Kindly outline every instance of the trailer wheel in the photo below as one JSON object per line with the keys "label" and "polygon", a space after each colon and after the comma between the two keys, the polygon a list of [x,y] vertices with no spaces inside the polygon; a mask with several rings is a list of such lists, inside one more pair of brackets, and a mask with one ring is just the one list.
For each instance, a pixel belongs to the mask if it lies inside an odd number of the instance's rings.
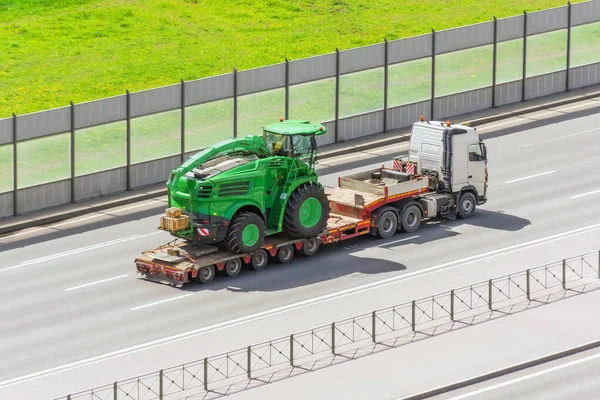
{"label": "trailer wheel", "polygon": [[305,240],[303,245],[302,252],[304,254],[308,256],[312,256],[312,255],[316,254],[320,246],[320,242],[318,238],[314,237],[315,238],[310,238]]}
{"label": "trailer wheel", "polygon": [[464,219],[471,217],[474,214],[476,206],[476,200],[474,195],[470,192],[464,192],[460,197],[458,205],[458,212],[460,217]]}
{"label": "trailer wheel", "polygon": [[242,264],[241,259],[237,258],[239,259],[234,259],[230,260],[225,263],[225,268],[224,268],[226,273],[229,277],[233,277],[237,276],[240,272],[242,267]]}
{"label": "trailer wheel", "polygon": [[391,210],[387,210],[380,215],[377,220],[377,232],[378,236],[384,239],[390,238],[396,233],[398,224],[398,220],[395,212]]}
{"label": "trailer wheel", "polygon": [[405,232],[411,233],[416,231],[420,227],[421,221],[421,212],[419,208],[414,205],[409,205],[404,211],[402,217],[402,226]]}
{"label": "trailer wheel", "polygon": [[277,254],[277,258],[279,263],[284,264],[289,263],[293,258],[294,254],[294,250],[292,246],[290,245],[285,245],[281,247],[280,247]]}
{"label": "trailer wheel", "polygon": [[215,270],[214,265],[208,265],[210,266],[205,266],[199,269],[198,274],[196,278],[197,281],[203,284],[206,284],[211,283],[215,275]]}
{"label": "trailer wheel", "polygon": [[254,270],[258,271],[263,269],[266,267],[268,260],[268,256],[267,252],[263,249],[258,249],[254,254],[251,261],[251,265]]}

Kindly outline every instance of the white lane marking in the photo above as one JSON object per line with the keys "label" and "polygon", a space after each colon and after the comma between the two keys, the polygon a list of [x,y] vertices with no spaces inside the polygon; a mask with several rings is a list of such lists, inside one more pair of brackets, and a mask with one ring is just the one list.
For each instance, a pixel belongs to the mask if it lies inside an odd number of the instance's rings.
{"label": "white lane marking", "polygon": [[[600,130],[600,128],[595,128],[593,129],[587,130],[570,134],[557,137],[540,141],[530,144],[523,145],[516,147],[516,149],[520,149],[524,148],[531,147],[546,143],[576,136],[597,131]],[[507,149],[496,151],[498,152],[492,152],[489,154],[499,154],[511,151],[513,151],[515,148],[507,148]]]}
{"label": "white lane marking", "polygon": [[37,228],[23,231],[8,235],[4,238],[11,238],[32,233],[38,232],[44,230],[51,230],[62,226],[96,218],[107,215],[107,213],[115,213],[129,210],[138,208],[155,203],[160,203],[165,201],[157,200],[151,200],[149,201],[145,201],[132,206],[115,208],[97,212],[92,215],[80,218],[65,221],[61,223],[50,225],[51,226]]}
{"label": "white lane marking", "polygon": [[404,242],[421,237],[418,235],[414,235],[416,236],[413,236],[397,240],[381,244],[373,247],[378,247],[385,246],[398,243]]}
{"label": "white lane marking", "polygon": [[522,243],[499,249],[421,270],[344,290],[337,292],[268,310],[179,334],[96,356],[86,359],[0,382],[0,389],[54,374],[67,371],[94,364],[111,359],[143,351],[210,333],[292,311],[371,290],[399,282],[432,274],[441,269],[447,270],[500,255],[506,254],[574,236],[591,232],[600,229],[600,223]]}
{"label": "white lane marking", "polygon": [[547,175],[557,172],[553,170],[554,171],[549,171],[537,174],[524,177],[512,180],[506,182],[504,183],[509,184],[538,177]]}
{"label": "white lane marking", "polygon": [[539,111],[528,114],[520,115],[521,116],[508,117],[512,119],[500,123],[489,125],[485,125],[477,129],[479,130],[488,129],[492,129],[498,127],[517,122],[517,123],[522,124],[524,119],[529,115],[531,115],[535,118],[542,117],[574,109],[583,108],[587,105],[597,104],[597,101],[592,101],[586,100],[581,103],[578,103],[575,105],[567,107],[557,108],[554,110],[548,111],[538,115]]}
{"label": "white lane marking", "polygon": [[574,199],[590,195],[600,193],[600,190],[597,190],[589,192],[569,197],[572,199]]}
{"label": "white lane marking", "polygon": [[517,378],[504,382],[491,386],[457,396],[448,400],[459,400],[467,398],[507,386],[540,376],[557,371],[576,365],[591,361],[595,359],[600,358],[600,353],[598,354],[592,355],[582,359],[576,360],[540,371],[521,377]]}
{"label": "white lane marking", "polygon": [[141,235],[135,235],[102,243],[68,251],[55,254],[31,260],[25,261],[18,265],[0,269],[0,273],[3,272],[20,268],[43,262],[58,258],[64,257],[89,251],[133,240],[158,234],[163,232],[153,232],[153,233]]}
{"label": "white lane marking", "polygon": [[126,274],[115,277],[109,278],[102,280],[89,283],[78,286],[65,289],[65,291],[69,291],[78,289],[98,284],[114,280],[129,276]]}
{"label": "white lane marking", "polygon": [[136,307],[129,309],[132,311],[144,308],[149,307],[160,304],[173,301],[179,299],[194,295],[192,294],[194,293],[189,293],[187,294],[167,299]]}

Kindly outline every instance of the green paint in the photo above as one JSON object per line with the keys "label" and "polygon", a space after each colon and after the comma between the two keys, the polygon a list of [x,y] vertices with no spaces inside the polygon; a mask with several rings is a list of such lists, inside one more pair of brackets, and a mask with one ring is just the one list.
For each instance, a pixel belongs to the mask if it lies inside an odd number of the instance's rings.
{"label": "green paint", "polygon": [[300,221],[304,227],[310,228],[317,224],[321,218],[322,210],[320,202],[316,199],[311,197],[305,200],[302,205],[300,209]]}
{"label": "green paint", "polygon": [[244,228],[242,235],[242,239],[243,243],[247,246],[252,246],[258,241],[259,237],[259,228],[254,224],[250,224]]}

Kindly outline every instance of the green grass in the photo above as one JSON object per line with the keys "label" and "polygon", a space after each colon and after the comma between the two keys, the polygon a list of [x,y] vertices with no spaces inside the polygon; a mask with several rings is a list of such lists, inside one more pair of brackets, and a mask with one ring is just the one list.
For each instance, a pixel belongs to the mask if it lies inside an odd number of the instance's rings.
{"label": "green grass", "polygon": [[[123,93],[126,88],[133,91],[229,72],[235,67],[241,70],[281,62],[286,55],[290,60],[381,42],[385,36],[390,40],[473,23],[535,10],[564,5],[563,0],[489,0],[415,0],[408,3],[394,0],[311,0],[270,0],[260,4],[249,0],[211,2],[200,0],[145,0],[142,4],[133,0],[65,0],[61,2],[28,0],[0,1],[0,118],[65,105],[71,100],[80,102]],[[440,96],[490,85],[492,77],[492,45],[438,56],[436,94]],[[19,187],[69,177],[69,138],[67,134],[19,143]],[[76,132],[76,175],[125,165],[125,122],[109,124]],[[180,111],[171,112],[132,119],[132,163],[179,153]],[[231,136],[232,129],[232,100],[225,100],[186,108],[186,150],[193,150]],[[383,68],[341,76],[341,117],[383,108]],[[424,59],[390,66],[389,107],[429,99],[431,60]],[[290,117],[324,121],[334,118],[335,79],[330,79],[293,86],[290,90]],[[239,134],[257,132],[262,124],[284,116],[284,89],[268,91],[239,98]],[[566,33],[562,31],[529,38],[528,76],[565,68]],[[600,24],[573,28],[572,66],[600,61]],[[498,45],[498,83],[521,78],[522,40],[515,40]],[[0,191],[12,189],[12,146],[0,146]]]}

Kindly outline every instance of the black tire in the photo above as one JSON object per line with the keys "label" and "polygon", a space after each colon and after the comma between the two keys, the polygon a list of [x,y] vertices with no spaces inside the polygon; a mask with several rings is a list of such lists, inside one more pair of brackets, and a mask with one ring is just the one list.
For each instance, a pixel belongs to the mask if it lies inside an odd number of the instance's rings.
{"label": "black tire", "polygon": [[268,253],[263,249],[258,249],[253,255],[251,262],[251,265],[254,270],[258,271],[263,269],[267,266],[268,260]]}
{"label": "black tire", "polygon": [[226,273],[229,277],[233,277],[237,276],[240,272],[242,268],[242,263],[241,259],[237,258],[237,259],[228,260],[225,264],[224,268]]}
{"label": "black tire", "polygon": [[[285,210],[284,227],[286,231],[291,237],[296,238],[308,239],[319,235],[326,227],[330,210],[329,201],[323,188],[318,187],[314,182],[309,182],[300,186],[291,194]],[[302,207],[305,202],[311,199],[316,199],[320,205],[320,215],[317,221],[308,226],[304,226],[302,222],[301,212],[308,211],[308,207],[304,211]]]}
{"label": "black tire", "polygon": [[304,255],[311,256],[317,253],[319,249],[320,245],[320,240],[316,237],[312,237],[314,238],[305,239],[304,242],[303,246],[301,251]]}
{"label": "black tire", "polygon": [[402,227],[404,231],[410,233],[414,232],[420,228],[422,218],[421,211],[418,206],[414,205],[409,205],[411,206],[406,207],[402,215]]}
{"label": "black tire", "polygon": [[387,239],[391,237],[396,233],[398,226],[398,220],[397,216],[395,212],[391,210],[384,211],[378,216],[376,225],[377,227],[377,234],[380,238]]}
{"label": "black tire", "polygon": [[277,258],[278,262],[282,264],[285,264],[290,263],[294,256],[294,250],[293,246],[288,244],[283,246],[278,249]]}
{"label": "black tire", "polygon": [[209,265],[200,268],[197,275],[196,280],[197,281],[203,284],[207,284],[211,282],[214,278],[215,274],[215,269],[214,265]]}
{"label": "black tire", "polygon": [[457,206],[458,210],[458,213],[461,218],[466,219],[470,217],[474,214],[476,207],[477,202],[475,196],[470,192],[466,192],[461,195]]}
{"label": "black tire", "polygon": [[[266,233],[266,229],[265,224],[262,218],[254,213],[250,212],[242,212],[233,218],[227,234],[224,240],[226,247],[231,251],[238,254],[244,254],[251,253],[263,246]],[[258,239],[251,245],[244,244],[243,239],[244,238],[243,233],[245,228],[253,224],[258,228]]]}

